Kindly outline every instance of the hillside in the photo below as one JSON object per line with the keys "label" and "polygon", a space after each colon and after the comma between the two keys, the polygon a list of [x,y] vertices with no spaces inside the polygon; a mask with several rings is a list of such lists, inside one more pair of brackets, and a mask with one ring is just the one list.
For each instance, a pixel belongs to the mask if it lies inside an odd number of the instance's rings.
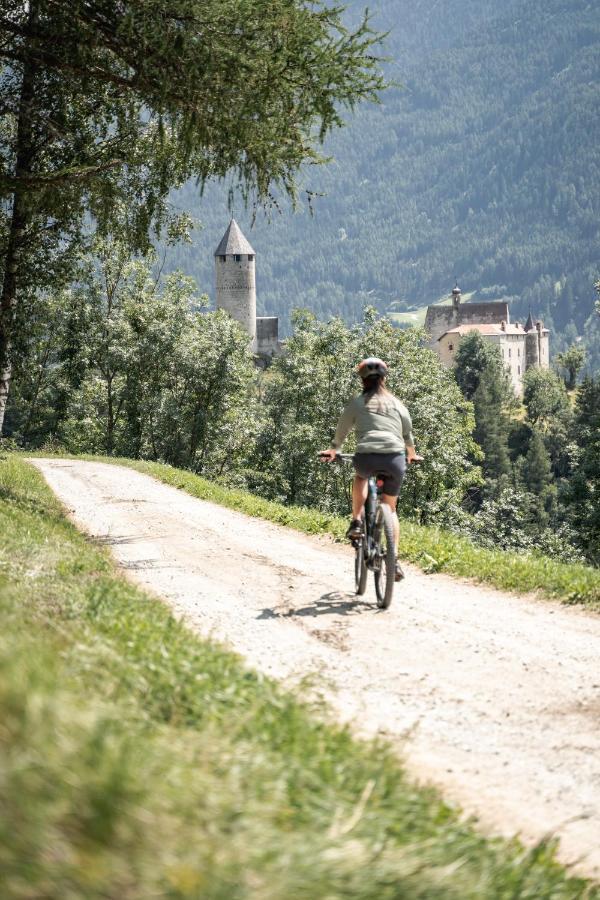
{"label": "hillside", "polygon": [[[327,167],[305,173],[305,186],[317,192],[312,217],[305,202],[295,215],[286,206],[268,221],[260,214],[255,226],[236,200],[233,210],[258,251],[259,308],[286,318],[293,307],[307,305],[321,315],[339,313],[352,320],[365,302],[402,311],[431,302],[448,292],[456,277],[465,291],[477,291],[479,297],[512,297],[514,318],[526,315],[529,303],[562,338],[554,341],[554,348],[584,332],[593,308],[593,283],[599,269],[600,146],[597,110],[600,97],[600,8],[586,0],[542,0],[476,4],[462,0],[413,4],[381,0],[373,6],[374,27],[391,31],[386,43],[389,76],[403,84],[386,92],[380,107],[362,107],[325,148],[336,159]],[[171,259],[193,273],[204,290],[212,291],[212,253],[228,219],[226,188],[208,190],[201,200],[191,184],[174,199],[177,206],[192,210],[204,225],[192,251],[180,251]],[[355,16],[363,4],[353,0],[349,12]]]}

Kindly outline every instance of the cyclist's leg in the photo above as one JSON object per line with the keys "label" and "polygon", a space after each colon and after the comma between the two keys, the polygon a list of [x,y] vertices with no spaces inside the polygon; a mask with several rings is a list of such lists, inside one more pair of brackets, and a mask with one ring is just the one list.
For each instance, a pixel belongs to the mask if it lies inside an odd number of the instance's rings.
{"label": "cyclist's leg", "polygon": [[364,507],[367,496],[368,486],[368,479],[355,474],[353,483],[352,500],[352,520],[361,520],[364,516]]}
{"label": "cyclist's leg", "polygon": [[394,532],[397,546],[399,535],[399,524],[396,512],[397,504],[405,474],[406,468],[406,462],[404,454],[391,454],[386,457],[385,463],[382,467],[383,481],[383,491],[381,497],[382,502],[384,502],[390,507],[393,514]]}
{"label": "cyclist's leg", "polygon": [[394,546],[397,551],[399,537],[399,523],[396,511],[398,496],[390,495],[382,493],[381,497],[381,501],[390,507],[392,514],[392,519],[394,538]]}
{"label": "cyclist's leg", "polygon": [[[394,548],[397,554],[399,538],[399,521],[396,512],[398,499],[405,473],[406,467],[406,461],[403,454],[399,454],[394,456],[386,462],[383,490],[380,500],[390,508],[392,515],[392,524],[393,530]],[[398,560],[396,560],[396,581],[400,581],[404,576],[402,569]]]}

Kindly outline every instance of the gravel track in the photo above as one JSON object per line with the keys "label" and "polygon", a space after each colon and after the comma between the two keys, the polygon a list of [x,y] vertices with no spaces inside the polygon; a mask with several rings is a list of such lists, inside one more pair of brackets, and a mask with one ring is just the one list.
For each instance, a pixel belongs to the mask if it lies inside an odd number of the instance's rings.
{"label": "gravel track", "polygon": [[305,675],[321,687],[338,716],[362,735],[382,734],[397,744],[413,777],[440,786],[447,798],[475,817],[487,832],[506,835],[518,833],[527,843],[554,832],[560,839],[560,858],[591,877],[600,879],[600,617],[545,601],[517,597],[440,575],[425,575],[410,566],[388,612],[377,611],[371,579],[365,599],[352,594],[353,552],[324,538],[313,538],[191,497],[148,476],[114,465],[72,460],[32,459],[79,527],[107,545],[128,576],[163,599],[196,632],[222,641],[245,657],[251,667],[296,686]]}

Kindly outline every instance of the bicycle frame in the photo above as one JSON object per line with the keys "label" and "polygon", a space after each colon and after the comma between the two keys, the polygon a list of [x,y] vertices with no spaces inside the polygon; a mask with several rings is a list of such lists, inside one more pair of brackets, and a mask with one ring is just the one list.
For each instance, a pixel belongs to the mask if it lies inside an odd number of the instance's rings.
{"label": "bicycle frame", "polygon": [[365,556],[368,568],[377,568],[381,565],[381,560],[378,549],[375,530],[377,511],[380,502],[381,488],[378,483],[376,476],[371,476],[368,480],[368,484],[367,497],[365,503],[364,534],[364,539],[366,543],[365,550]]}

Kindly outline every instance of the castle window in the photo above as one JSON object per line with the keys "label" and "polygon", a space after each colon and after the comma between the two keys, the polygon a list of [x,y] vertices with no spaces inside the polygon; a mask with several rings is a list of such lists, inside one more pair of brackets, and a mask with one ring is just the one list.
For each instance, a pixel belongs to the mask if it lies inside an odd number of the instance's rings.
{"label": "castle window", "polygon": [[248,257],[248,261],[254,261],[254,256],[253,254],[249,254]]}
{"label": "castle window", "polygon": [[520,348],[517,349],[518,357],[522,356],[521,355]]}
{"label": "castle window", "polygon": [[520,376],[521,372],[521,367],[522,366],[518,365],[518,373]]}
{"label": "castle window", "polygon": [[448,347],[449,351],[453,351],[454,347],[453,348],[453,344],[449,344]]}
{"label": "castle window", "polygon": [[224,263],[226,260],[226,256],[224,255],[220,255],[219,257],[220,261]]}
{"label": "castle window", "polygon": [[509,358],[511,358],[512,352],[511,348],[508,349],[508,354]]}
{"label": "castle window", "polygon": [[241,260],[241,255],[237,254],[234,254],[234,261],[236,262],[240,262]]}

